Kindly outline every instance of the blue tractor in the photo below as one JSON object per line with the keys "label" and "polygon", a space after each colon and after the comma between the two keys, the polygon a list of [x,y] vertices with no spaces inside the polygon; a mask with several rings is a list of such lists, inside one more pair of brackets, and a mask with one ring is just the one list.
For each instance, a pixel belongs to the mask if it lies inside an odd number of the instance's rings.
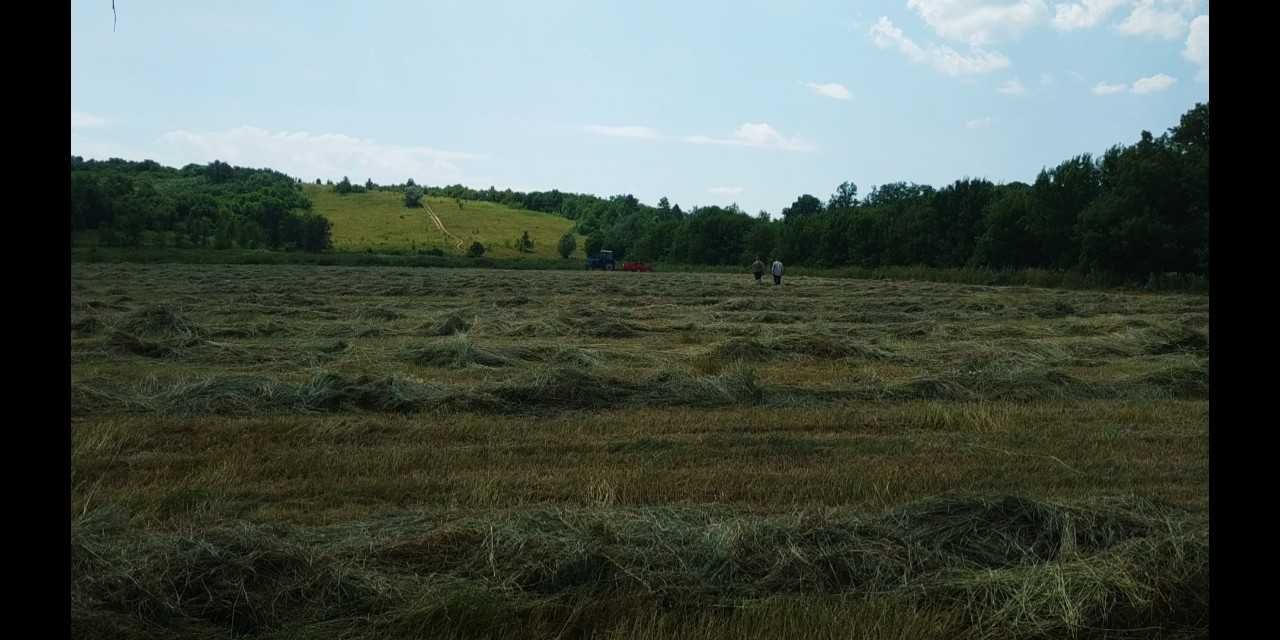
{"label": "blue tractor", "polygon": [[603,250],[593,256],[589,256],[585,267],[589,270],[598,269],[610,271],[615,270],[615,259],[611,250]]}

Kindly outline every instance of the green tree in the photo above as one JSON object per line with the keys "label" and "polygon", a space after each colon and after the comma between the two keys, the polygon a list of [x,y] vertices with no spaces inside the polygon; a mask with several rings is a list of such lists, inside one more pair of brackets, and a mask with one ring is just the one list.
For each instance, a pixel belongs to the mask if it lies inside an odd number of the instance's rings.
{"label": "green tree", "polygon": [[806,194],[801,196],[789,207],[783,209],[782,213],[784,220],[789,220],[796,219],[821,213],[823,206],[820,200],[811,195]]}
{"label": "green tree", "polygon": [[1080,256],[1080,240],[1078,224],[1084,210],[1102,194],[1103,186],[1099,166],[1090,155],[1084,154],[1063,162],[1053,169],[1040,172],[1031,189],[1032,205],[1026,225],[1038,244],[1037,261],[1029,266],[1038,266],[1066,269],[1076,266]]}
{"label": "green tree", "polygon": [[477,258],[482,256],[485,254],[486,250],[485,246],[478,241],[473,241],[467,252],[468,257]]}
{"label": "green tree", "polygon": [[772,255],[776,252],[777,238],[780,225],[766,221],[760,221],[758,217],[747,237],[747,251],[754,261],[754,256],[759,256],[763,259]]}
{"label": "green tree", "polygon": [[226,250],[231,248],[235,237],[234,231],[235,219],[233,216],[227,215],[221,217],[215,227],[214,231],[213,248],[219,250]]}
{"label": "green tree", "polygon": [[415,185],[409,185],[404,192],[404,207],[415,208],[420,207],[424,194],[422,189]]}
{"label": "green tree", "polygon": [[845,181],[840,184],[830,198],[827,205],[828,210],[850,209],[857,206],[857,185],[850,181]]}
{"label": "green tree", "polygon": [[1193,108],[1182,116],[1178,125],[1170,130],[1171,141],[1181,147],[1187,147],[1207,151],[1209,147],[1210,119],[1209,105],[1205,103],[1197,103]]}
{"label": "green tree", "polygon": [[560,239],[558,245],[558,251],[563,259],[568,259],[576,249],[577,242],[574,234],[571,232],[563,235]]}
{"label": "green tree", "polygon": [[206,175],[208,182],[214,184],[221,184],[230,181],[234,176],[234,170],[228,163],[216,160],[207,166]]}
{"label": "green tree", "polygon": [[235,229],[235,242],[238,247],[245,249],[257,249],[265,244],[265,233],[262,228],[256,221],[250,220],[241,220]]}
{"label": "green tree", "polygon": [[1022,183],[1015,183],[999,188],[998,193],[984,211],[983,231],[976,243],[974,261],[977,265],[995,268],[1013,268],[1024,267],[1033,262],[1036,243],[1027,226],[1032,203],[1029,186]]}
{"label": "green tree", "polygon": [[301,216],[301,231],[300,246],[304,251],[316,253],[329,250],[332,246],[331,231],[331,223],[326,217],[313,213],[308,213]]}
{"label": "green tree", "polygon": [[984,214],[997,192],[995,184],[983,179],[963,179],[936,191],[933,198],[935,217],[929,224],[931,234],[936,241],[937,253],[935,260],[936,266],[949,267],[963,266],[973,259],[976,239],[982,234]]}
{"label": "green tree", "polygon": [[117,225],[121,237],[125,246],[137,247],[142,245],[143,237],[143,233],[146,227],[144,218],[142,214],[135,212],[128,212],[117,217],[118,222]]}
{"label": "green tree", "polygon": [[671,206],[667,197],[664,196],[660,198],[657,209],[658,208],[660,214],[663,218],[670,217],[672,212]]}

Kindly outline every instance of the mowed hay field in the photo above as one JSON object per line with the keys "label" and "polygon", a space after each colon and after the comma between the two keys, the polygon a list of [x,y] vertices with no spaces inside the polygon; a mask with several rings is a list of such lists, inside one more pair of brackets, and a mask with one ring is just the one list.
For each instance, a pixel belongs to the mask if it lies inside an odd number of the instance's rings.
{"label": "mowed hay field", "polygon": [[1199,638],[1208,636],[1208,300],[1206,296],[1132,294],[795,277],[777,288],[734,275],[314,267],[76,264],[72,280],[72,621],[75,637],[446,638]]}
{"label": "mowed hay field", "polygon": [[[474,240],[486,246],[486,256],[505,258],[524,256],[558,258],[557,246],[560,238],[573,228],[573,221],[551,214],[509,208],[490,202],[463,201],[461,209],[452,198],[424,198],[424,202],[438,215],[446,230],[464,244],[460,250],[454,239],[441,232],[432,220],[426,207],[405,208],[402,193],[380,191],[339,195],[330,188],[304,184],[304,190],[313,203],[313,210],[331,221],[334,248],[341,251],[402,251],[439,249],[447,254],[464,255]],[[526,230],[534,243],[533,253],[520,253],[514,243]],[[579,236],[575,257],[583,258],[584,237]]]}

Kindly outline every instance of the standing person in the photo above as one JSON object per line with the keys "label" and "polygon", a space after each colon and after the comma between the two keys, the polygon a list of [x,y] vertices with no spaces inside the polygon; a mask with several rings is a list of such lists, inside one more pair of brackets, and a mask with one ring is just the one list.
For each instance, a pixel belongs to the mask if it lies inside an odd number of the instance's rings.
{"label": "standing person", "polygon": [[781,284],[783,272],[783,265],[780,259],[775,259],[772,265],[771,270],[773,277],[775,286]]}
{"label": "standing person", "polygon": [[759,256],[757,256],[751,267],[755,280],[758,285],[763,283],[762,278],[765,267]]}

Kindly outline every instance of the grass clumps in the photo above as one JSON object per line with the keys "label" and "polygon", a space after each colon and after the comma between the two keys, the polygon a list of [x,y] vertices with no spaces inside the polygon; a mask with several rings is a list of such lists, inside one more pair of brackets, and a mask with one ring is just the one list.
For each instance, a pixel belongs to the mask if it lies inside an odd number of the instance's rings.
{"label": "grass clumps", "polygon": [[772,351],[769,346],[757,338],[743,337],[733,337],[712,347],[708,354],[720,360],[727,361],[733,361],[737,360],[749,362],[759,362],[769,359],[772,355]]}
{"label": "grass clumps", "polygon": [[153,339],[120,330],[112,330],[108,335],[106,341],[107,346],[116,351],[122,353],[160,359],[177,357],[184,353],[186,349],[200,342],[193,338],[169,338]]}
{"label": "grass clumps", "polygon": [[1209,351],[1209,335],[1207,327],[1200,328],[1184,325],[1173,327],[1160,328],[1152,331],[1146,352],[1153,355],[1176,354],[1188,354],[1207,355]]}
{"label": "grass clumps", "polygon": [[421,327],[421,331],[427,335],[436,336],[448,336],[458,333],[464,333],[470,330],[472,323],[464,318],[460,313],[450,313],[436,321]]}
{"label": "grass clumps", "polygon": [[382,322],[394,320],[401,318],[403,314],[395,309],[388,306],[371,306],[361,308],[357,315],[361,319]]}
{"label": "grass clumps", "polygon": [[1202,360],[1175,363],[1138,376],[1133,381],[1133,386],[1149,386],[1163,391],[1174,398],[1193,399],[1208,399],[1210,394],[1208,363]]}

